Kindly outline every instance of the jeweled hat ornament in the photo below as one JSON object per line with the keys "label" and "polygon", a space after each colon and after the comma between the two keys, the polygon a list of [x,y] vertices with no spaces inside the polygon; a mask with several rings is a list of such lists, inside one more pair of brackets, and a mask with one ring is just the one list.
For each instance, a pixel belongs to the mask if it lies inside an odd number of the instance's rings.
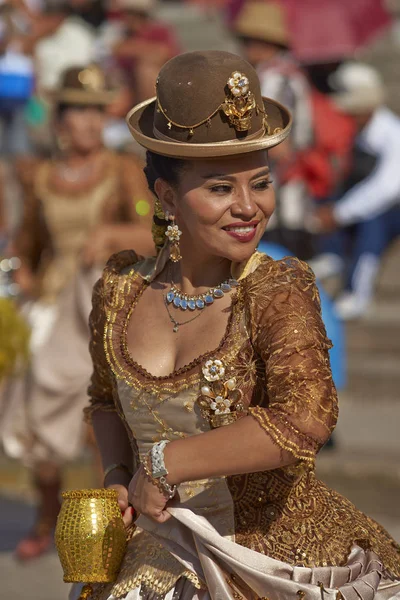
{"label": "jeweled hat ornament", "polygon": [[156,86],[156,97],[139,104],[131,110],[127,117],[127,122],[133,136],[139,144],[156,153],[177,158],[213,158],[240,154],[270,148],[279,144],[288,136],[291,126],[291,114],[286,108],[274,100],[262,97],[257,73],[251,65],[241,57],[223,51],[199,51],[179,55],[165,64],[159,74]]}
{"label": "jeweled hat ornament", "polygon": [[54,100],[59,103],[87,106],[90,105],[108,105],[116,99],[117,90],[112,88],[110,83],[104,71],[98,65],[92,64],[84,66],[67,68],[62,74],[59,87],[57,91],[54,95]]}

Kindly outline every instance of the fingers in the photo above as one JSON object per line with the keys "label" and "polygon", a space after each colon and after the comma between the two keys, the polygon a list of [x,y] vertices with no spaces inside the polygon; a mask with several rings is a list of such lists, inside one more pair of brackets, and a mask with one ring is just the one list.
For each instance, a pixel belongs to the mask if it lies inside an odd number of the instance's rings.
{"label": "fingers", "polygon": [[122,514],[122,518],[125,526],[127,528],[132,524],[134,515],[134,511],[133,507],[129,506]]}
{"label": "fingers", "polygon": [[163,523],[167,521],[171,518],[171,514],[165,510],[161,512],[154,520],[159,523]]}
{"label": "fingers", "polygon": [[128,498],[128,491],[126,487],[122,485],[118,484],[115,484],[108,486],[107,489],[114,489],[117,491],[118,497],[118,503],[120,508],[122,512],[126,511],[129,505]]}

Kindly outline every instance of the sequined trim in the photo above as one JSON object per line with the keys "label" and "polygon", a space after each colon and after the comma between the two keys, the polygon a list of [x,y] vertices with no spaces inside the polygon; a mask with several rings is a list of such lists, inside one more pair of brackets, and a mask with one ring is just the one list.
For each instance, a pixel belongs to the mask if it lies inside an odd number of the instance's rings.
{"label": "sequined trim", "polygon": [[[248,413],[256,419],[262,428],[280,448],[288,452],[298,459],[308,462],[313,465],[315,461],[315,455],[318,450],[319,444],[310,437],[303,434],[298,430],[286,419],[282,416],[277,414],[272,415],[270,410],[255,406],[257,407],[249,407]],[[294,439],[303,439],[305,444],[309,447],[302,447],[287,436],[284,435],[284,430],[288,430]],[[280,429],[276,423],[280,423],[281,427]]]}
{"label": "sequined trim", "polygon": [[205,585],[194,572],[187,569],[164,548],[161,543],[157,541],[148,533],[139,529],[132,537],[127,549],[124,561],[116,582],[102,589],[99,600],[105,600],[110,595],[120,599],[130,591],[141,586],[150,591],[160,595],[165,595],[176,583],[181,577],[185,577],[198,589],[204,589]]}
{"label": "sequined trim", "polygon": [[191,372],[210,356],[222,353],[227,357],[227,361],[237,353],[243,341],[239,339],[235,334],[242,316],[242,303],[238,300],[241,296],[239,287],[232,295],[232,308],[224,334],[217,348],[201,355],[189,363],[167,376],[155,377],[131,358],[127,345],[127,331],[130,318],[141,296],[148,285],[137,272],[133,271],[128,275],[120,275],[118,283],[111,278],[105,285],[114,285],[111,301],[106,306],[106,323],[104,331],[104,348],[109,366],[116,377],[124,380],[129,386],[139,390],[144,389],[157,395],[164,394],[176,394],[199,384],[201,379],[201,369]]}

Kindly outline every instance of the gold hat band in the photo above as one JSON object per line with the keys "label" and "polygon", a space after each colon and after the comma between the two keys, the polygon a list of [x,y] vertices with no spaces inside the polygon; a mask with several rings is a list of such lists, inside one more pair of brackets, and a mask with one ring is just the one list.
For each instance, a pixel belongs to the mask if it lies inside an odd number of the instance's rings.
{"label": "gold hat band", "polygon": [[[186,142],[181,142],[162,133],[153,125],[153,131],[155,138],[164,141],[178,143],[176,144],[183,143],[188,143]],[[245,140],[249,140],[261,138],[265,135],[266,131],[266,127],[263,127],[256,132],[255,132],[246,136]],[[237,143],[237,139],[230,141],[233,143]],[[230,143],[227,141],[223,143]]]}

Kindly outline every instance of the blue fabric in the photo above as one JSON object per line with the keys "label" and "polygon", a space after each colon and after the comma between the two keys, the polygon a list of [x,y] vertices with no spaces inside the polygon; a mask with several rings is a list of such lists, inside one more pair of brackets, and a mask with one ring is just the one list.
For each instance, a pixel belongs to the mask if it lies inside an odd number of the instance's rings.
{"label": "blue fabric", "polygon": [[[322,317],[329,337],[333,343],[333,347],[330,351],[330,359],[333,379],[337,389],[339,390],[344,388],[346,384],[346,358],[344,328],[342,323],[339,319],[335,312],[334,305],[319,283],[317,282],[321,300]],[[258,250],[266,254],[275,260],[279,260],[292,254],[289,251],[280,245],[263,241],[258,245]]]}
{"label": "blue fabric", "polygon": [[353,277],[362,256],[368,254],[380,258],[383,253],[394,239],[400,236],[400,206],[397,206],[374,218],[364,221],[352,226],[338,230],[329,235],[322,236],[319,245],[319,252],[336,254],[342,258],[346,266],[346,289],[353,292]]}

